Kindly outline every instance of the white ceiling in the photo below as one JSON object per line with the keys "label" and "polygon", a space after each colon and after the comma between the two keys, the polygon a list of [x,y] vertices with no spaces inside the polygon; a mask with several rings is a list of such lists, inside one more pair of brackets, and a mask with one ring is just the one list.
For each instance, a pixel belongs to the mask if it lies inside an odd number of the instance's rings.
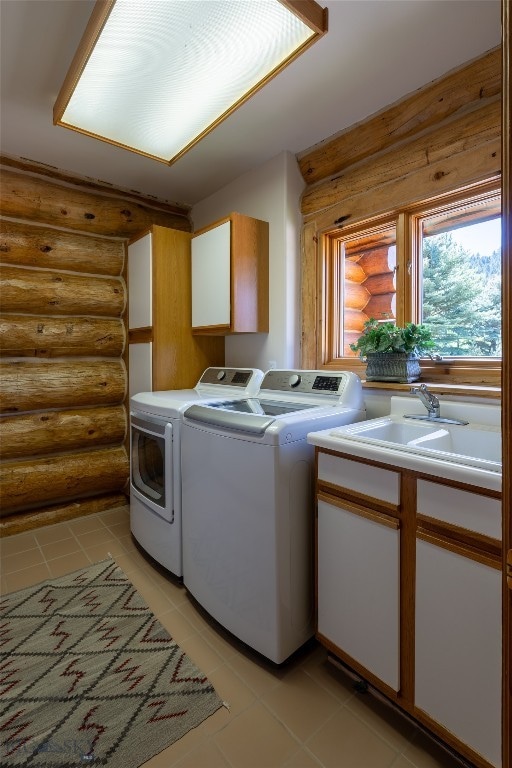
{"label": "white ceiling", "polygon": [[329,30],[327,34],[171,167],[52,124],[52,108],[92,9],[95,0],[0,0],[1,109],[0,114],[0,152],[25,158],[173,202],[193,205],[244,173],[285,150],[298,154],[352,125],[500,43],[500,0],[331,0],[319,3],[329,9]]}

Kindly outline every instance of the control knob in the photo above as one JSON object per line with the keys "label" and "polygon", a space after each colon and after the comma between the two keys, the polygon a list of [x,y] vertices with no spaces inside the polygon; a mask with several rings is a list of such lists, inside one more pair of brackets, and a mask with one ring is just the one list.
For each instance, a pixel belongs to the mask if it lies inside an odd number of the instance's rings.
{"label": "control knob", "polygon": [[220,370],[217,375],[217,379],[218,381],[222,381],[226,376],[226,374],[225,370]]}
{"label": "control knob", "polygon": [[301,377],[300,375],[295,373],[296,374],[293,374],[289,377],[288,382],[289,386],[293,388],[297,387],[300,383],[301,381]]}

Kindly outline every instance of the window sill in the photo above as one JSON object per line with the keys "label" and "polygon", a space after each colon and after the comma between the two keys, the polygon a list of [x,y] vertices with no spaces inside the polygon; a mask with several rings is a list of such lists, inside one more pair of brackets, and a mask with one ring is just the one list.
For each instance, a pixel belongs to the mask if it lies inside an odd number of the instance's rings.
{"label": "window sill", "polygon": [[443,395],[473,397],[479,397],[493,399],[501,399],[501,388],[492,386],[480,385],[481,386],[458,384],[453,384],[434,382],[430,382],[422,378],[420,381],[411,383],[401,383],[370,381],[365,381],[363,377],[362,384],[364,389],[389,390],[393,392],[410,392],[411,387],[417,386],[421,383],[426,384],[430,391],[438,395]]}

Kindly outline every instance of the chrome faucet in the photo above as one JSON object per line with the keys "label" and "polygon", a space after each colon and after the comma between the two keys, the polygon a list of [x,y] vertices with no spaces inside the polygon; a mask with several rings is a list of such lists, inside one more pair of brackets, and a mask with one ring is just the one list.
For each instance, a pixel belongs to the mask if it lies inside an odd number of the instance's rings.
{"label": "chrome faucet", "polygon": [[427,385],[423,383],[418,387],[412,387],[409,393],[417,395],[427,410],[428,415],[416,414],[405,414],[404,418],[433,421],[440,423],[444,423],[460,425],[466,425],[470,422],[458,419],[442,418],[440,415],[440,403],[438,398],[428,390]]}
{"label": "chrome faucet", "polygon": [[436,419],[440,417],[440,406],[439,399],[429,391],[426,384],[422,383],[419,387],[412,387],[410,390],[411,394],[416,394],[427,409],[429,419]]}

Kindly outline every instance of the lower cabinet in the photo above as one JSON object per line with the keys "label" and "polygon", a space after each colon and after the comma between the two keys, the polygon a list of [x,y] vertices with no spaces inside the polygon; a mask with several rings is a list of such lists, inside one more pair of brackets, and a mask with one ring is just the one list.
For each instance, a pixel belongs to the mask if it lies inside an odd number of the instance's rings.
{"label": "lower cabinet", "polygon": [[339,659],[478,768],[502,768],[502,652],[501,517],[499,493],[457,484],[409,471],[360,460],[317,447],[316,580],[317,638]]}
{"label": "lower cabinet", "polygon": [[478,753],[494,766],[501,766],[501,678],[502,670],[501,593],[501,574],[499,569],[478,561],[467,555],[418,539],[416,555],[415,696],[415,707]]}
{"label": "lower cabinet", "polygon": [[318,499],[318,633],[330,640],[352,660],[361,665],[395,691],[399,690],[399,619],[400,597],[399,593],[400,547],[398,521],[364,512],[346,504]]}

